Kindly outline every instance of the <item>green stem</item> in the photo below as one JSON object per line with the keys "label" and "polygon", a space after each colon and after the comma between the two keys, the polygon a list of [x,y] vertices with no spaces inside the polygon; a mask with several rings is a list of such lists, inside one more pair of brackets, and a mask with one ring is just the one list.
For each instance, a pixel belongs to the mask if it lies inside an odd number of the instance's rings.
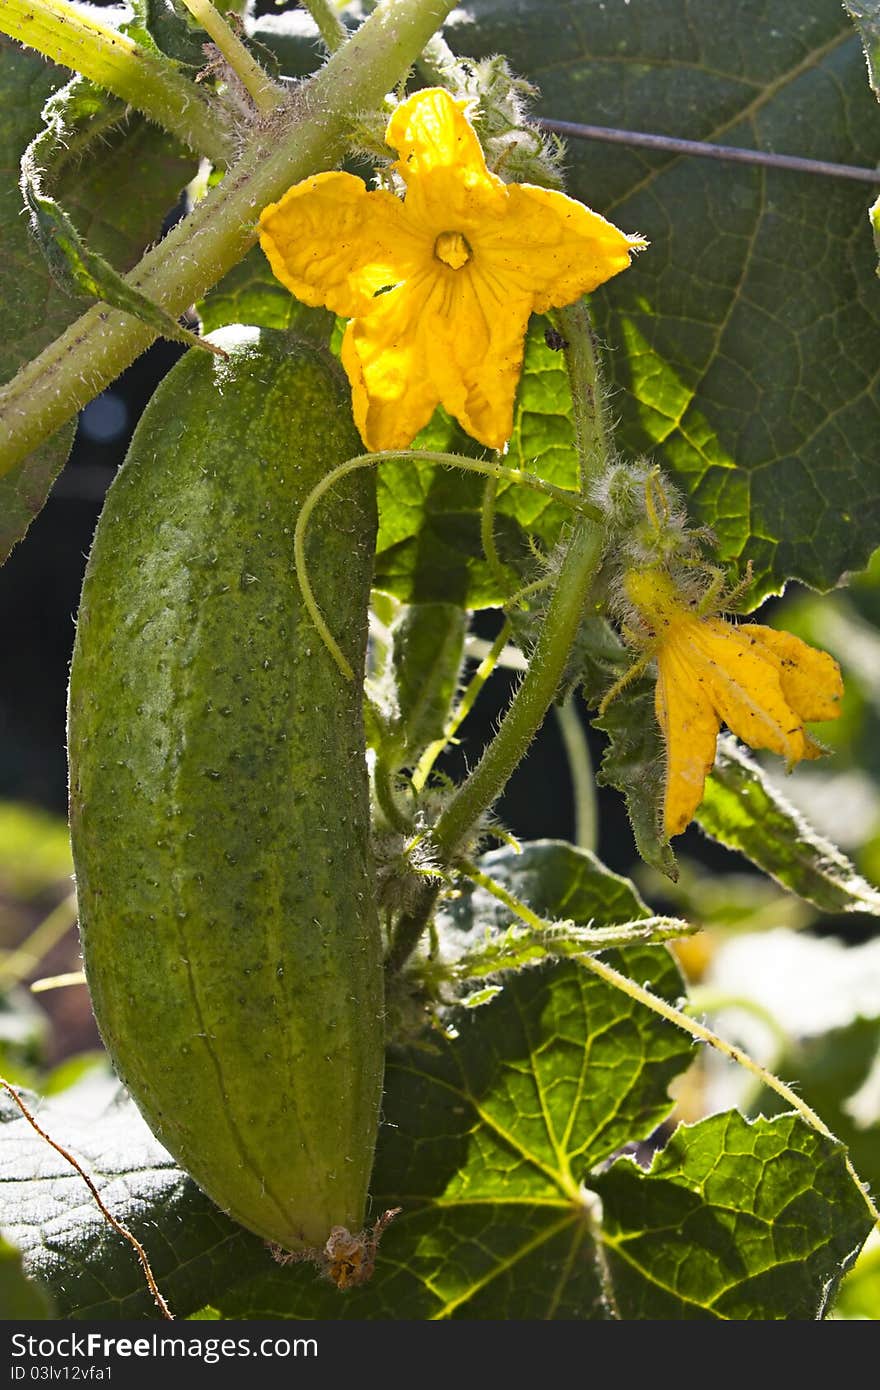
{"label": "green stem", "polygon": [[563,704],[554,707],[564,745],[573,792],[575,830],[574,843],[579,847],[590,852],[595,852],[597,839],[597,807],[594,771],[586,734],[575,704],[575,698],[572,694]]}
{"label": "green stem", "polygon": [[611,425],[592,325],[585,299],[555,312],[554,318],[566,344],[564,351],[571,386],[576,445],[579,461],[580,491],[586,495],[591,483],[600,476],[608,461]]}
{"label": "green stem", "polygon": [[182,0],[185,6],[202,26],[251,97],[258,111],[268,115],[283,99],[283,92],[268,76],[248,51],[222,15],[209,0]]}
{"label": "green stem", "polygon": [[386,762],[378,757],[373,770],[373,785],[377,803],[386,821],[391,828],[405,835],[411,832],[412,826],[398,804],[393,787],[393,775]]}
{"label": "green stem", "polygon": [[[226,177],[144,258],[128,277],[132,284],[176,317],[211,288],[255,244],[259,212],[296,182],[321,169],[332,167],[343,153],[352,114],[381,105],[386,93],[407,71],[428,38],[452,8],[455,0],[385,0],[354,35],[299,92],[295,107],[277,113],[255,131],[245,151]],[[122,312],[99,305],[86,312],[0,392],[1,476],[103,389],[157,337],[155,331]]]}
{"label": "green stem", "polygon": [[348,30],[329,0],[301,0],[302,4],[310,13],[315,22],[325,46],[332,55],[348,38]]}
{"label": "green stem", "polygon": [[222,123],[221,115],[193,82],[177,71],[172,63],[144,49],[127,36],[88,17],[63,0],[2,0],[0,7],[0,30],[58,63],[77,71],[158,123],[196,152],[223,166],[230,156],[231,136]]}

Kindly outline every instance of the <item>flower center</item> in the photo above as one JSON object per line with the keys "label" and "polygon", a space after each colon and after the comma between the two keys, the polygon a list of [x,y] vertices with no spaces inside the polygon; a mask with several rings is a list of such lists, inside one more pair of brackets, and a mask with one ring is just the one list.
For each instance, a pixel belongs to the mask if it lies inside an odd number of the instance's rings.
{"label": "flower center", "polygon": [[466,239],[459,231],[444,231],[437,236],[434,246],[434,256],[454,270],[458,270],[469,261],[473,253],[471,247]]}

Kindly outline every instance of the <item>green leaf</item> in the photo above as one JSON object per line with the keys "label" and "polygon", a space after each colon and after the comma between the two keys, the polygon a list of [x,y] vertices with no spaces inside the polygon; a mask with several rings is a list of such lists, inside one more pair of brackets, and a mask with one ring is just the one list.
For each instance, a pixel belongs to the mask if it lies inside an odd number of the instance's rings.
{"label": "green leaf", "polygon": [[[132,267],[145,247],[158,237],[163,221],[192,172],[191,160],[176,149],[167,136],[80,78],[56,95],[45,116],[57,133],[58,158],[45,170],[53,190],[69,212],[81,237],[122,271]],[[4,331],[0,351],[0,379],[6,380],[64,330],[76,317],[80,307],[55,287],[48,268],[36,251],[21,207],[19,159],[43,123],[41,112],[47,98],[69,75],[0,36],[0,189],[3,193],[0,226],[4,254],[0,262],[0,303],[3,307]],[[4,560],[41,508],[66,458],[73,435],[73,425],[64,428],[0,479],[0,561]]]}
{"label": "green leaf", "polygon": [[135,317],[154,329],[160,336],[222,356],[226,355],[223,350],[180,325],[168,312],[127,283],[102,256],[90,249],[79,236],[71,220],[56,201],[41,194],[37,182],[25,172],[22,179],[25,204],[30,214],[32,232],[56,283],[65,293],[92,301],[102,301]]}
{"label": "green leaf", "polygon": [[394,738],[399,744],[404,762],[409,766],[429,744],[442,738],[451,707],[457,693],[463,660],[467,623],[465,615],[458,606],[444,604],[424,604],[404,607],[392,628],[393,642],[393,663],[399,715]]}
{"label": "green leaf", "polygon": [[624,794],[637,848],[644,861],[673,880],[677,877],[675,858],[663,829],[663,810],[665,799],[665,750],[654,707],[655,681],[652,676],[642,676],[632,681],[610,702],[603,715],[593,719],[594,726],[609,735],[597,779],[598,783],[615,787]]}
{"label": "green leaf", "polygon": [[20,1252],[0,1235],[0,1319],[5,1321],[22,1320],[42,1320],[54,1317],[54,1311],[48,1297],[40,1287],[24,1275]]}
{"label": "green leaf", "polygon": [[880,893],[861,877],[841,851],[811,828],[774,788],[758,765],[743,752],[730,734],[719,738],[715,767],[706,784],[704,798],[695,818],[707,835],[740,852],[784,886],[828,913],[857,912],[880,916]]}
{"label": "green leaf", "polygon": [[843,1147],[812,1131],[794,1114],[748,1122],[733,1110],[691,1126],[681,1125],[646,1172],[629,1158],[620,1159],[593,1182],[603,1204],[603,1242],[618,1315],[623,1319],[773,1319],[814,1320],[824,1316],[843,1271],[853,1262],[872,1225],[864,1200],[845,1169]]}
{"label": "green leaf", "polygon": [[872,1247],[870,1242],[863,1250],[854,1266],[844,1278],[834,1305],[832,1316],[838,1319],[863,1320],[880,1320],[880,1241]]}
{"label": "green leaf", "polygon": [[525,925],[500,898],[479,884],[465,882],[450,903],[441,905],[436,918],[440,954],[453,960],[455,979],[478,979],[552,959],[581,956],[588,952],[634,944],[657,944],[698,930],[680,919],[652,916],[631,881],[608,870],[591,852],[562,841],[546,840],[527,843],[518,849],[507,847],[486,853],[477,862],[477,868],[503,890],[553,924],[544,930]]}
{"label": "green leaf", "polygon": [[[874,477],[880,406],[874,382],[880,335],[873,252],[865,229],[866,185],[842,180],[572,139],[567,146],[568,191],[629,232],[641,231],[652,244],[634,265],[592,296],[599,335],[608,343],[619,447],[635,455],[649,452],[687,493],[694,520],[716,530],[722,563],[755,566],[754,602],[793,576],[824,590],[864,563],[880,538],[880,498]],[[781,152],[871,167],[880,159],[880,130],[858,39],[838,0],[752,0],[722,7],[666,0],[645,7],[593,1],[561,9],[555,0],[476,0],[452,13],[445,30],[453,49],[481,57],[500,51],[543,91],[538,112],[549,117]]]}
{"label": "green leaf", "polygon": [[[55,336],[73,316],[68,303],[60,314],[47,269],[33,254],[18,187],[20,156],[38,127],[45,98],[67,79],[62,69],[45,63],[38,55],[26,52],[0,35],[0,207],[0,234],[5,252],[0,260],[0,299],[4,314],[4,332],[0,346],[0,378],[6,380],[30,357]],[[66,460],[75,430],[72,424],[51,439],[0,480],[0,563],[5,559],[41,507],[54,480]]]}
{"label": "green leaf", "polygon": [[880,100],[880,3],[876,0],[844,0],[844,7],[851,17],[861,37],[868,68],[869,82]]}
{"label": "green leaf", "polygon": [[328,311],[302,304],[273,276],[261,247],[255,246],[220,281],[196,307],[205,334],[230,324],[241,323],[276,329],[296,331],[328,344],[335,322],[335,316]]}
{"label": "green leaf", "polygon": [[[524,843],[518,850],[507,846],[484,854],[476,861],[479,869],[543,918],[562,919],[584,926],[611,927],[646,919],[651,915],[631,881],[611,871],[590,852],[563,841],[550,839]],[[511,910],[483,888],[465,883],[450,902],[441,905],[436,921],[442,935],[460,937],[463,947],[472,933],[479,937],[507,928],[511,920]]]}
{"label": "green leaf", "polygon": [[[773,1065],[779,1075],[797,1077],[799,1094],[821,1117],[838,1139],[847,1146],[854,1166],[860,1177],[875,1193],[880,1187],[880,1018],[857,1017],[847,1024],[812,1037],[792,1038],[788,1047]],[[763,1087],[760,1093],[750,1098],[748,1109],[751,1114],[774,1115],[783,1108],[780,1097]]]}
{"label": "green leaf", "polygon": [[[569,510],[523,484],[498,483],[494,536],[500,558],[510,569],[509,581],[504,587],[483,552],[480,522],[486,479],[410,460],[383,464],[378,471],[379,529],[375,584],[408,603],[444,602],[469,607],[493,606],[510,597],[525,577],[534,577],[535,562],[527,544],[529,536],[543,551],[553,548]],[[513,434],[504,464],[531,472],[557,485],[573,489],[577,484],[577,459],[574,451],[570,392],[564,362],[545,342],[546,318],[534,318],[527,337],[523,372],[516,399]],[[416,438],[412,448],[453,452],[481,458],[487,453],[440,409],[431,422]]]}
{"label": "green leaf", "polygon": [[[691,1061],[688,1040],[616,990],[568,962],[527,971],[509,981],[503,993],[481,1009],[455,1011],[444,1028],[390,1054],[378,1158],[372,1186],[374,1216],[397,1205],[404,1208],[383,1237],[373,1281],[342,1296],[305,1266],[278,1269],[259,1240],[234,1227],[170,1162],[127,1101],[92,1083],[40,1104],[40,1124],[84,1163],[109,1207],[143,1242],[163,1294],[180,1318],[211,1304],[225,1317],[602,1317],[601,1287],[590,1236],[590,1206],[581,1195],[580,1180],[622,1145],[647,1133],[669,1113],[668,1084]],[[7,1097],[0,1110],[8,1126],[0,1152],[7,1229],[27,1253],[28,1269],[54,1292],[60,1317],[156,1317],[133,1252],[104,1222],[75,1172],[33,1132]],[[634,947],[619,955],[621,965],[672,998],[681,989],[679,973],[663,948]],[[611,897],[632,912],[633,892],[619,879]]]}
{"label": "green leaf", "polygon": [[[126,26],[127,34],[148,49],[172,59],[175,63],[195,70],[205,66],[207,60],[202,46],[210,41],[208,33],[199,26],[183,5],[174,0],[132,0],[133,18]],[[229,6],[221,4],[216,7],[225,10]]]}

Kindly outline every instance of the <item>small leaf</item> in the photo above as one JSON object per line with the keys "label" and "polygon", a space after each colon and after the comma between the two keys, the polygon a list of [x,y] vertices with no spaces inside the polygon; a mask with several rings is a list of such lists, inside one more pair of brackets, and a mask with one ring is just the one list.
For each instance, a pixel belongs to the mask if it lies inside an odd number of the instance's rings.
{"label": "small leaf", "polygon": [[83,298],[102,301],[139,319],[167,339],[178,341],[223,357],[227,356],[224,350],[186,329],[162,308],[125,281],[102,256],[88,248],[79,236],[69,217],[54,200],[41,194],[36,180],[27,173],[33,166],[30,160],[24,168],[23,189],[26,205],[30,214],[32,232],[46,260],[55,283],[66,293]]}
{"label": "small leaf", "polygon": [[[45,149],[41,168],[90,245],[122,269],[129,269],[160,232],[163,220],[192,174],[192,161],[164,133],[80,77],[69,82],[69,74],[0,35],[0,241],[0,302],[3,306],[4,331],[0,346],[0,379],[5,381],[59,335],[80,313],[77,303],[57,290],[43,257],[35,255],[26,217],[22,217],[18,167],[23,152],[41,129],[55,133],[54,153]],[[0,562],[4,561],[42,506],[67,457],[75,428],[71,422],[0,478]],[[101,158],[90,157],[97,146]]]}
{"label": "small leaf", "polygon": [[[174,0],[132,0],[133,18],[126,26],[127,34],[146,48],[172,59],[175,65],[182,65],[194,71],[204,66],[206,61],[203,45],[211,41],[207,32],[198,25],[183,5]],[[220,4],[218,8],[228,8]]]}
{"label": "small leaf", "polygon": [[715,768],[706,783],[704,799],[695,816],[705,833],[741,853],[784,886],[828,913],[862,912],[880,916],[880,893],[860,876],[842,852],[812,829],[772,786],[759,767],[740,748],[731,735],[719,738]]}
{"label": "small leaf", "polygon": [[677,875],[674,856],[663,830],[663,812],[665,797],[665,750],[654,707],[655,681],[648,675],[634,680],[610,702],[603,715],[593,720],[595,727],[606,733],[609,739],[597,778],[599,784],[613,786],[624,794],[639,854],[650,865],[674,880]]}
{"label": "small leaf", "polygon": [[843,1272],[855,1258],[873,1224],[863,1198],[845,1169],[843,1147],[815,1132],[794,1114],[748,1122],[734,1110],[678,1129],[647,1171],[625,1157],[593,1181],[603,1205],[603,1242],[617,1314],[622,1319],[686,1320],[695,1318],[816,1320],[823,1317]]}
{"label": "small leaf", "polygon": [[0,1234],[0,1317],[5,1321],[24,1321],[49,1319],[54,1317],[54,1310],[48,1297],[40,1286],[25,1276],[20,1252]]}
{"label": "small leaf", "polygon": [[465,614],[459,606],[444,604],[421,604],[404,607],[393,626],[393,662],[399,712],[399,724],[394,736],[400,747],[400,756],[410,765],[429,744],[442,738],[451,707],[457,693],[463,659],[467,622]]}
{"label": "small leaf", "polygon": [[550,960],[630,945],[654,945],[689,934],[698,929],[679,919],[652,916],[630,881],[612,872],[590,852],[563,841],[545,840],[527,843],[518,849],[506,847],[481,855],[476,866],[502,889],[554,924],[543,930],[523,924],[503,901],[481,885],[467,882],[450,902],[441,906],[436,918],[440,954],[453,962],[453,975],[457,980],[478,979]]}

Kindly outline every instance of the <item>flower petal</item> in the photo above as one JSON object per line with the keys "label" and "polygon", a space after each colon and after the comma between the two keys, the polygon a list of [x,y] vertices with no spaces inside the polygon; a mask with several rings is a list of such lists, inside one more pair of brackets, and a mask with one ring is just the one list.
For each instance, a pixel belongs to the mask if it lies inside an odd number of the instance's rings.
{"label": "flower petal", "polygon": [[645,244],[642,238],[630,237],[595,212],[562,193],[526,184],[513,184],[507,187],[507,204],[504,219],[482,229],[475,241],[475,256],[481,269],[486,265],[513,290],[532,293],[535,312],[569,304],[628,267],[634,251]]}
{"label": "flower petal", "polygon": [[843,681],[838,663],[830,654],[812,647],[794,635],[758,624],[749,624],[745,630],[778,660],[783,696],[804,721],[818,721],[836,718],[841,713],[840,702],[844,693]]}
{"label": "flower petal", "polygon": [[443,231],[457,231],[469,237],[487,220],[503,215],[508,193],[502,181],[488,170],[477,136],[458,103],[443,89],[429,89],[416,94],[398,107],[387,126],[386,141],[401,155],[394,165],[408,185],[404,203],[411,231],[432,240]]}
{"label": "flower petal", "polygon": [[443,405],[472,437],[491,448],[502,449],[512,433],[514,399],[521,372],[525,337],[530,311],[530,299],[511,298],[503,285],[497,285],[471,270],[444,272],[444,293],[434,293],[429,304],[430,321],[424,324],[429,343],[428,362]]}
{"label": "flower petal", "polygon": [[434,287],[431,277],[421,276],[373,300],[369,314],[350,323],[343,338],[341,359],[352,386],[352,405],[355,422],[367,448],[372,451],[406,448],[430,418],[440,398],[428,366],[428,341],[425,330],[426,305]]}
{"label": "flower petal", "polygon": [[667,838],[681,833],[690,822],[703,797],[705,780],[714,763],[720,719],[700,686],[692,668],[673,644],[661,648],[657,656],[658,676],[655,692],[655,709],[666,746],[666,775],[664,809],[664,828]]}
{"label": "flower petal", "polygon": [[408,185],[440,169],[451,169],[466,182],[487,179],[494,184],[501,183],[487,169],[482,149],[473,127],[462,112],[466,102],[456,100],[442,88],[429,88],[416,93],[397,107],[388,124],[385,135],[386,143],[398,152],[397,169]]}
{"label": "flower petal", "polygon": [[260,242],[277,278],[307,305],[323,305],[346,318],[367,312],[378,289],[401,282],[431,250],[416,244],[404,221],[402,202],[385,190],[369,191],[361,179],[339,170],[317,174],[291,187],[279,202],[266,206],[260,217]]}
{"label": "flower petal", "polygon": [[738,628],[723,620],[706,618],[680,624],[672,641],[685,657],[717,713],[735,735],[754,748],[767,748],[785,757],[789,765],[814,754],[804,731],[801,717],[787,702],[782,690],[778,660],[756,639],[750,636],[750,625]]}

